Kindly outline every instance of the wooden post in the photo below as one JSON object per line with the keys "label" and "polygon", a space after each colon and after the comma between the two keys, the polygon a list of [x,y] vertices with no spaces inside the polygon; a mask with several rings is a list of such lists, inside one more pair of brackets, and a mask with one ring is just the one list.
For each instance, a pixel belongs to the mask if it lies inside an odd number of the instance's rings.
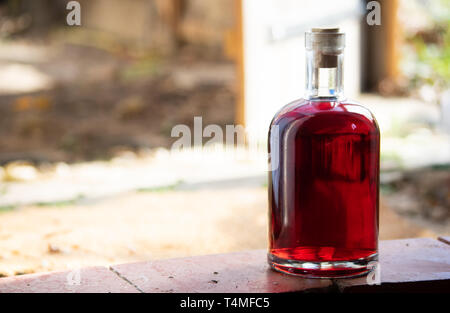
{"label": "wooden post", "polygon": [[235,22],[234,28],[226,33],[225,44],[225,52],[227,56],[234,60],[236,67],[237,79],[236,89],[237,87],[237,98],[235,110],[235,123],[241,125],[245,126],[245,84],[244,61],[243,22],[243,11],[242,13],[243,0],[233,0],[234,4],[234,16]]}
{"label": "wooden post", "polygon": [[386,78],[390,79],[394,81],[398,77],[399,71],[399,53],[400,37],[400,33],[397,15],[398,13],[398,0],[390,0],[386,1],[383,1],[382,5],[386,8],[382,10],[386,17],[385,22],[386,50]]}
{"label": "wooden post", "polygon": [[389,93],[395,91],[395,82],[399,74],[399,52],[401,41],[401,32],[397,18],[399,2],[398,0],[379,0],[381,7],[381,25],[367,25],[364,17],[363,28],[365,32],[366,42],[364,46],[365,66],[365,78],[364,89],[367,91],[381,91]]}

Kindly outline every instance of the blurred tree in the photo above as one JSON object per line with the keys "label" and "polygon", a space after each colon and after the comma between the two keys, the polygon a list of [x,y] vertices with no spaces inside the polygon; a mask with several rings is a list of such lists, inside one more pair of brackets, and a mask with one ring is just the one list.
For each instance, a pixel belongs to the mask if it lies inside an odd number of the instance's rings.
{"label": "blurred tree", "polygon": [[417,4],[415,9],[420,10],[424,21],[420,27],[414,26],[406,30],[406,37],[404,51],[403,73],[408,79],[411,88],[418,89],[425,85],[432,86],[437,94],[450,88],[450,0],[435,0],[433,1],[415,1]]}
{"label": "blurred tree", "polygon": [[450,21],[444,21],[446,22],[436,23],[432,29],[422,31],[407,39],[414,48],[417,53],[416,58],[416,71],[415,71],[411,81],[414,87],[419,87],[424,84],[430,84],[442,91],[442,90],[450,88]]}

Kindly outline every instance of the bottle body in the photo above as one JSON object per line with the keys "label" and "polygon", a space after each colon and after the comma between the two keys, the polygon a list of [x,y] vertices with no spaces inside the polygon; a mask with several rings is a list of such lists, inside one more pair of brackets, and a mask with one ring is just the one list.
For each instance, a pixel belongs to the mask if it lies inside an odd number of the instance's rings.
{"label": "bottle body", "polygon": [[310,99],[296,101],[286,106],[273,118],[269,133],[269,152],[271,156],[269,178],[269,262],[274,269],[288,273],[312,277],[347,277],[366,273],[369,269],[369,263],[377,260],[378,238],[379,174],[379,130],[375,119],[369,111],[355,102],[335,99]]}

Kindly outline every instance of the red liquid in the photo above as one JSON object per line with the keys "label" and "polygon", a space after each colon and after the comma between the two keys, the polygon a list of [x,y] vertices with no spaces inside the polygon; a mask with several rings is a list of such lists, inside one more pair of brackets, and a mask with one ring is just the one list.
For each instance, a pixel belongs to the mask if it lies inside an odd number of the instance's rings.
{"label": "red liquid", "polygon": [[[269,149],[273,169],[269,174],[269,261],[274,268],[281,271],[302,275],[324,277],[347,276],[367,272],[365,265],[351,267],[346,261],[358,262],[376,259],[378,236],[379,170],[379,131],[376,121],[369,111],[356,103],[346,102],[327,102],[300,100],[288,105],[277,114],[272,122],[269,137]],[[301,265],[307,262],[320,262],[320,266],[313,268]],[[273,126],[278,126],[278,134],[274,130]],[[279,159],[278,168],[274,163]]]}

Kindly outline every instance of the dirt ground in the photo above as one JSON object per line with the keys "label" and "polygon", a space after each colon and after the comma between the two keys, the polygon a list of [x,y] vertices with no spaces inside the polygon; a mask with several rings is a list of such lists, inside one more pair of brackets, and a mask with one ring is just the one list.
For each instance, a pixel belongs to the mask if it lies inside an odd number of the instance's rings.
{"label": "dirt ground", "polygon": [[[103,49],[57,41],[49,44],[23,43],[5,43],[0,50],[0,68],[25,76],[30,70],[38,71],[52,82],[49,87],[38,91],[0,91],[0,165],[18,159],[37,163],[62,161],[67,162],[77,162],[86,160],[107,159],[120,149],[136,149],[162,147],[169,147],[174,140],[171,136],[171,130],[174,125],[181,124],[192,126],[194,116],[202,116],[204,124],[216,124],[220,126],[233,123],[235,99],[234,84],[235,80],[233,64],[217,55],[210,55],[198,48],[186,47],[175,56],[143,55],[138,57],[109,52]],[[17,51],[22,51],[23,56],[16,57]],[[21,84],[20,79],[13,84]]]}
{"label": "dirt ground", "polygon": [[386,205],[388,207],[404,218],[410,220],[423,227],[431,229],[438,233],[446,233],[450,225],[450,174],[449,165],[406,171],[400,174],[400,177],[391,183],[382,186]]}

